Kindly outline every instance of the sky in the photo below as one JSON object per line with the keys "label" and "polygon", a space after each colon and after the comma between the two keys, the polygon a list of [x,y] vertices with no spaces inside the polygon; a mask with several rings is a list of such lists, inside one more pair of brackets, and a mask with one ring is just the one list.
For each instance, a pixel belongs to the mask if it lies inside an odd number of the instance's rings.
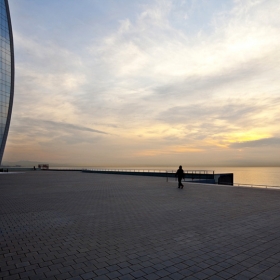
{"label": "sky", "polygon": [[15,53],[15,92],[11,125],[2,163],[24,160],[76,166],[176,166],[180,164],[187,166],[280,166],[280,16],[280,6],[277,0],[117,0],[9,0],[13,30]]}

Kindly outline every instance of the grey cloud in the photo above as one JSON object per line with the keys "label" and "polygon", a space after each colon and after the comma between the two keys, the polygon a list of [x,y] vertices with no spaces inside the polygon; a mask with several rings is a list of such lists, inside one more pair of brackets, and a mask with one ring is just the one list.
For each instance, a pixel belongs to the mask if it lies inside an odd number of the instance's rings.
{"label": "grey cloud", "polygon": [[104,140],[103,135],[111,135],[103,131],[98,130],[83,126],[67,123],[48,120],[25,118],[19,118],[16,120],[14,120],[11,126],[11,130],[10,141],[14,143],[21,143],[23,138],[25,143],[36,143],[43,147],[58,147],[70,145],[75,145],[99,143]]}
{"label": "grey cloud", "polygon": [[80,126],[68,123],[60,122],[51,121],[47,120],[41,120],[42,123],[48,124],[53,127],[59,129],[75,130],[91,132],[103,134],[109,134],[107,133],[102,131],[89,128],[88,127]]}
{"label": "grey cloud", "polygon": [[273,137],[269,138],[265,138],[257,140],[242,142],[237,142],[230,145],[231,148],[248,148],[246,147],[253,148],[257,147],[274,146],[279,146],[280,148],[280,138],[276,137]]}
{"label": "grey cloud", "polygon": [[71,132],[79,130],[77,131],[91,132],[101,134],[109,134],[105,132],[98,130],[83,126],[72,124],[71,123],[57,122],[49,120],[36,119],[28,118],[18,118],[17,121],[17,125],[20,127],[17,127],[17,132],[29,130],[30,132],[35,131],[36,133],[40,130],[46,131],[48,132],[52,130],[57,130],[61,132],[66,132],[64,131]]}
{"label": "grey cloud", "polygon": [[[65,143],[69,145],[79,144],[84,143],[90,143],[88,144],[96,143],[100,142],[101,138],[99,136],[91,137],[81,137],[80,135],[74,134],[67,134],[65,135],[59,135],[56,137],[48,141],[49,142],[53,143],[54,147],[55,146],[59,143]],[[41,142],[42,145],[44,145],[44,142]]]}

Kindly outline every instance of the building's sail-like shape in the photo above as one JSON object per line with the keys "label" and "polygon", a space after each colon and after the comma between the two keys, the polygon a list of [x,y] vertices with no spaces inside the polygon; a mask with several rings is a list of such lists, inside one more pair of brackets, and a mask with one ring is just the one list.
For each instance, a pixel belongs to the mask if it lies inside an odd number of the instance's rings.
{"label": "building's sail-like shape", "polygon": [[8,134],[10,123],[12,110],[14,91],[14,55],[13,42],[12,29],[9,9],[8,0],[0,0],[0,164],[1,164]]}

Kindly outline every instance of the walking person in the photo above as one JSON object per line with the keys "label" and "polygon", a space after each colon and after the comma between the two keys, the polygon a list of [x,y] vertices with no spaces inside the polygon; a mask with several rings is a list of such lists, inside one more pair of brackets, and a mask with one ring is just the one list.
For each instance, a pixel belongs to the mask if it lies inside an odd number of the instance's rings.
{"label": "walking person", "polygon": [[175,174],[175,175],[178,179],[178,188],[184,189],[183,188],[184,186],[181,181],[182,181],[183,178],[184,180],[184,170],[183,170],[181,165],[180,164],[179,168]]}

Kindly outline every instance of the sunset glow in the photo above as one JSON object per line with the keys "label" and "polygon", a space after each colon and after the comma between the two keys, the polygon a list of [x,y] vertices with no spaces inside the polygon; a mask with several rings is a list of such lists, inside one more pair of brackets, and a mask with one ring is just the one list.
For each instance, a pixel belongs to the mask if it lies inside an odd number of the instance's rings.
{"label": "sunset glow", "polygon": [[180,164],[193,165],[280,165],[280,79],[280,54],[279,50],[280,40],[280,4],[276,1],[227,0],[218,2],[202,0],[162,1],[135,1],[121,0],[118,5],[111,1],[97,1],[51,0],[45,1],[9,0],[14,36],[16,76],[13,114],[3,162],[38,161],[76,166],[123,165],[144,165],[167,166]]}

